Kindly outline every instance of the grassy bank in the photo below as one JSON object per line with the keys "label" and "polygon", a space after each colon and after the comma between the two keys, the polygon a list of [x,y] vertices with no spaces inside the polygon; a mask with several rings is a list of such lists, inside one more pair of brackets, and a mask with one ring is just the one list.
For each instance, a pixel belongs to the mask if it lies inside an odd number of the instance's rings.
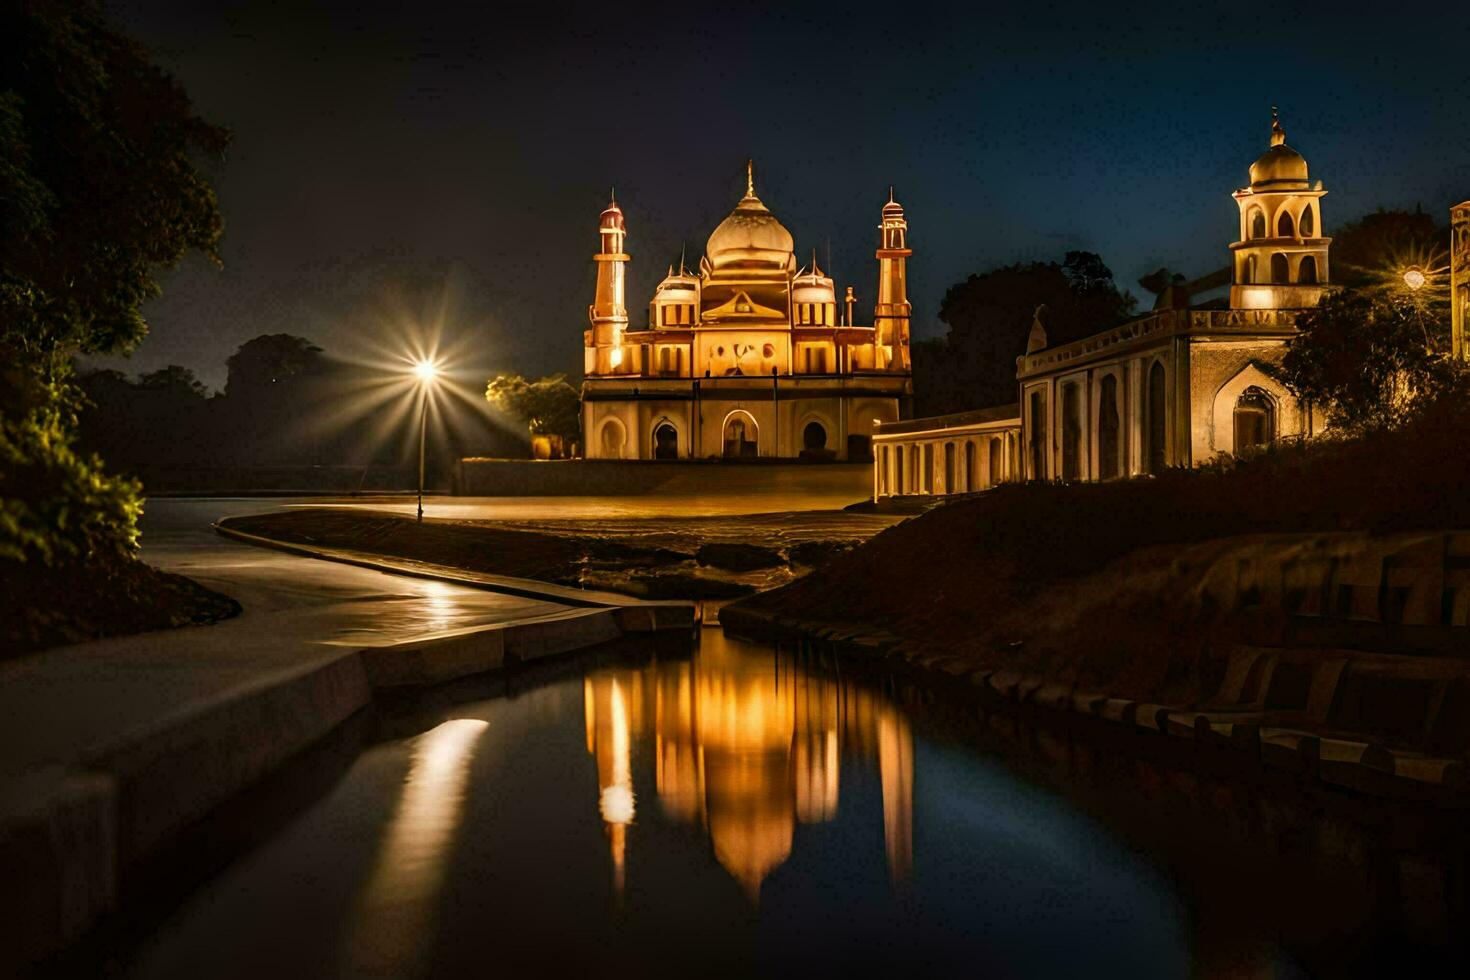
{"label": "grassy bank", "polygon": [[55,568],[14,567],[0,576],[0,656],[25,653],[53,646],[174,627],[215,622],[238,614],[241,608],[235,600],[208,589],[183,576],[163,572],[137,560],[87,562]]}
{"label": "grassy bank", "polygon": [[[1462,448],[1470,427],[1470,408],[1446,405],[1426,413],[1406,429],[1351,441],[1322,440],[1306,445],[1284,447],[1241,461],[1153,478],[1101,484],[1003,486],[985,495],[940,507],[886,531],[812,575],[734,604],[735,617],[744,611],[779,620],[882,633],[915,650],[991,662],[1048,628],[1068,594],[1104,597],[1127,586],[1117,576],[1139,580],[1166,568],[1189,549],[1202,562],[1212,552],[1208,542],[1245,535],[1350,531],[1377,533],[1470,527],[1470,458]],[[1135,620],[1118,626],[1137,634],[1149,627]],[[1162,595],[1161,628],[1173,597]],[[1114,580],[1088,580],[1111,568]]]}

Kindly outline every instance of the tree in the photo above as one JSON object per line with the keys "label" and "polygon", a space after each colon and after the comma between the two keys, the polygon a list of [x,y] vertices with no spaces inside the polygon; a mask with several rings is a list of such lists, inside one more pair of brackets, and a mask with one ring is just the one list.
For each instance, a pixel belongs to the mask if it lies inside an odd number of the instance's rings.
{"label": "tree", "polygon": [[1318,306],[1301,314],[1296,321],[1300,332],[1290,340],[1277,374],[1293,395],[1327,410],[1331,427],[1352,434],[1393,427],[1409,419],[1420,404],[1441,392],[1453,379],[1452,363],[1443,355],[1442,325],[1424,315],[1424,307],[1404,295],[1379,291],[1349,290],[1325,296]]}
{"label": "tree", "polygon": [[164,368],[140,375],[138,381],[138,388],[148,391],[159,391],[185,400],[202,399],[208,397],[208,390],[202,382],[198,381],[192,370],[178,365],[169,365]]}
{"label": "tree", "polygon": [[577,390],[567,383],[564,374],[557,374],[531,382],[519,374],[502,374],[488,381],[485,398],[495,407],[520,419],[527,427],[531,435],[557,436],[567,442],[576,441],[580,436],[580,400]]}
{"label": "tree", "polygon": [[1432,216],[1422,212],[1390,211],[1379,209],[1339,228],[1333,236],[1331,252],[1332,281],[1351,288],[1386,286],[1396,288],[1402,284],[1402,270],[1411,265],[1428,269],[1443,263],[1448,241],[1448,231],[1437,226]]}
{"label": "tree", "polygon": [[1015,361],[1024,351],[1037,308],[1046,305],[1045,323],[1050,344],[1066,343],[1106,328],[1131,314],[1136,304],[1134,297],[1117,289],[1110,268],[1094,253],[1075,251],[1067,253],[1062,262],[1015,264],[974,275],[950,287],[941,303],[939,318],[950,326],[946,340],[915,343],[913,350],[917,410],[920,415],[951,412],[1015,401]]}
{"label": "tree", "polygon": [[0,560],[53,564],[95,556],[126,557],[136,548],[137,484],[103,474],[101,461],[75,450],[78,392],[71,379],[76,354],[116,354],[132,350],[147,332],[140,306],[161,292],[157,276],[194,249],[214,259],[223,224],[214,192],[199,167],[203,158],[219,159],[229,136],[198,117],[178,83],[150,62],[144,48],[109,27],[96,0],[40,0],[0,7],[0,365]]}
{"label": "tree", "polygon": [[321,349],[305,338],[283,333],[257,337],[241,345],[236,352],[227,359],[227,378],[225,392],[228,397],[247,397],[271,390],[271,386],[298,376],[315,373],[321,370],[323,361]]}

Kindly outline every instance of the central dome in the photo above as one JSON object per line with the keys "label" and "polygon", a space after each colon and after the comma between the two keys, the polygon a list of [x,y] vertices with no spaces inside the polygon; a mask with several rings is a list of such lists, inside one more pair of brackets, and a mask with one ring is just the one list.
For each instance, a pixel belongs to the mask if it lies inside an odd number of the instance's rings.
{"label": "central dome", "polygon": [[1250,166],[1251,187],[1289,183],[1306,184],[1308,180],[1308,168],[1305,160],[1300,153],[1285,144],[1286,133],[1273,109],[1272,131],[1270,148]]}
{"label": "central dome", "polygon": [[706,255],[713,269],[728,268],[786,270],[794,263],[794,238],[754,193],[752,171],[748,168],[747,192],[734,209],[716,228],[707,241]]}

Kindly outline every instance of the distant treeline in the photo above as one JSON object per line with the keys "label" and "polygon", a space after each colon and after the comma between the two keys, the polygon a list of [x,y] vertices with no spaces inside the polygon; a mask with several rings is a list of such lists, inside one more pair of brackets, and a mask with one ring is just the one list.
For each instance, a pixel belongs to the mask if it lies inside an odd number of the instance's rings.
{"label": "distant treeline", "polygon": [[[87,400],[80,417],[80,445],[101,455],[110,469],[140,477],[149,489],[263,488],[278,482],[285,489],[312,486],[300,468],[325,468],[339,471],[323,480],[335,484],[354,480],[343,468],[363,468],[364,489],[379,489],[417,468],[419,395],[412,381],[333,359],[304,338],[278,333],[250,340],[229,358],[225,390],[213,394],[186,368],[174,365],[133,378],[111,368],[81,372],[77,380]],[[426,455],[432,483],[442,486],[454,461],[465,455],[525,457],[528,441],[522,433],[504,430],[477,389],[466,398],[435,397],[431,411]]]}

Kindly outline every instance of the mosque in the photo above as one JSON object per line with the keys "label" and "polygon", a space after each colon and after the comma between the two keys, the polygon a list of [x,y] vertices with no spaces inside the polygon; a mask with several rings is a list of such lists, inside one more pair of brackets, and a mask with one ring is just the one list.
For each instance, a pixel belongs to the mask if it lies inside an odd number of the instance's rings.
{"label": "mosque", "polygon": [[1273,113],[1269,148],[1249,168],[1249,185],[1233,192],[1239,218],[1236,241],[1231,242],[1228,308],[1191,307],[1184,293],[1166,289],[1150,314],[1067,344],[1051,346],[1039,316],[1017,365],[1018,403],[977,412],[884,424],[875,435],[874,496],[949,494],[981,490],[1009,480],[1102,480],[1157,473],[1170,466],[1188,466],[1281,440],[1309,437],[1323,426],[1320,412],[1299,402],[1266,369],[1281,359],[1299,311],[1314,306],[1330,287],[1329,246],[1322,214],[1323,183],[1310,178],[1306,159],[1288,144],[1283,126]]}
{"label": "mosque", "polygon": [[753,167],[748,164],[746,193],[710,236],[697,272],[671,267],[649,302],[647,326],[631,327],[625,292],[627,223],[615,199],[601,214],[595,297],[584,336],[583,429],[587,459],[802,458],[806,459],[870,460],[872,436],[878,423],[896,421],[912,393],[909,345],[911,308],[906,291],[906,262],[911,253],[904,210],[891,194],[881,210],[877,298],[871,325],[858,325],[852,286],[839,304],[832,280],[815,262],[798,268],[792,236],[756,194]]}

